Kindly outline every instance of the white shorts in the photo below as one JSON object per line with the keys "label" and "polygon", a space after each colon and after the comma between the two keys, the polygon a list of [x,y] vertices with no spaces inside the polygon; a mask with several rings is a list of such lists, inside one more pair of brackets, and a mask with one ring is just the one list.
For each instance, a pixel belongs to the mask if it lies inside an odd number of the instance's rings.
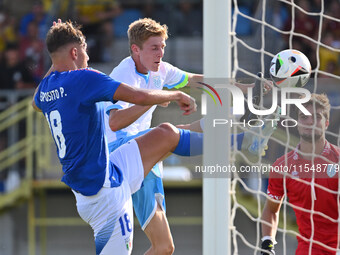
{"label": "white shorts", "polygon": [[77,203],[77,209],[80,217],[90,225],[94,231],[94,235],[97,255],[109,255],[114,254],[127,255],[131,254],[133,238],[133,214],[131,194],[140,188],[144,177],[144,170],[138,146],[135,140],[130,141],[110,154],[110,160],[122,170],[123,174],[123,181],[119,187],[111,188],[103,187],[95,196],[84,196],[74,191]]}

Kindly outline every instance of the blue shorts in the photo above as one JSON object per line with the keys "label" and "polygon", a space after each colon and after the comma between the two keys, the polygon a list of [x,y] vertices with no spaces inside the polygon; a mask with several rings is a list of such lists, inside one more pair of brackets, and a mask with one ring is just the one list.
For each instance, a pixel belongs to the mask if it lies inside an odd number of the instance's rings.
{"label": "blue shorts", "polygon": [[[141,188],[132,195],[133,206],[137,218],[141,226],[142,230],[144,230],[154,215],[157,208],[158,203],[165,213],[166,208],[165,204],[164,191],[161,175],[162,162],[158,162],[152,169],[149,174],[145,177],[143,182]],[[149,129],[132,136],[128,136],[118,139],[113,143],[109,143],[109,148],[110,152],[114,151],[119,147],[132,139],[136,138],[150,131],[152,129]]]}
{"label": "blue shorts", "polygon": [[117,139],[117,140],[108,144],[109,150],[110,153],[117,149],[117,148],[131,140],[141,136],[145,134],[151,130],[153,129],[148,129],[143,131],[142,131],[138,133],[135,135],[128,135],[118,138]]}
{"label": "blue shorts", "polygon": [[[142,186],[138,191],[132,194],[132,198],[134,210],[137,218],[140,224],[143,231],[144,231],[146,227],[149,223],[155,213],[157,208],[157,203],[165,213],[166,208],[165,203],[163,183],[161,178],[157,176],[151,171],[144,179]],[[154,167],[158,167],[158,162]]]}

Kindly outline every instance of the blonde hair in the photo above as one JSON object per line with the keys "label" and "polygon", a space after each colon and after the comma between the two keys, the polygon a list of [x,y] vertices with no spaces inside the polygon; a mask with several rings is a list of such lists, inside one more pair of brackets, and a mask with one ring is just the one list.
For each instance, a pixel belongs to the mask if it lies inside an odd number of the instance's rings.
{"label": "blonde hair", "polygon": [[131,47],[133,43],[142,49],[144,42],[153,36],[162,36],[165,40],[168,39],[168,28],[165,24],[163,25],[162,25],[154,20],[149,18],[144,18],[135,21],[129,25],[128,32],[129,45],[130,55],[131,53]]}
{"label": "blonde hair", "polygon": [[330,110],[331,106],[327,95],[323,93],[321,94],[312,93],[311,95],[311,99],[307,102],[303,104],[305,107],[311,105],[316,109],[322,109],[322,114],[325,116],[326,120],[329,120],[330,114]]}

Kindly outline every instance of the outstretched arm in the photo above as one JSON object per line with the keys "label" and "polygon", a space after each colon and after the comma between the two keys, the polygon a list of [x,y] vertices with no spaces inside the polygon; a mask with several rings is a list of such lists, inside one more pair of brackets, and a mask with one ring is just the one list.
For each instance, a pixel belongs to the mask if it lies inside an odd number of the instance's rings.
{"label": "outstretched arm", "polygon": [[117,131],[126,127],[132,124],[133,123],[146,112],[153,106],[145,106],[136,105],[123,109],[114,109],[110,110],[109,119],[109,124],[112,131]]}
{"label": "outstretched arm", "polygon": [[201,125],[201,119],[199,120],[197,120],[189,124],[184,124],[176,125],[177,128],[186,129],[191,131],[196,132],[202,133],[203,131]]}
{"label": "outstretched arm", "polygon": [[196,111],[196,106],[195,99],[184,93],[180,91],[170,91],[154,90],[140,89],[132,87],[122,83],[117,89],[113,97],[114,100],[119,100],[132,103],[138,105],[146,106],[150,105],[161,104],[165,103],[169,101],[176,101],[184,112],[183,115],[188,115]]}
{"label": "outstretched arm", "polygon": [[188,75],[188,82],[187,86],[192,86],[192,84],[199,82],[203,82],[204,78],[205,77],[201,74],[187,73]]}
{"label": "outstretched arm", "polygon": [[[130,125],[140,118],[143,114],[149,110],[152,106],[151,106],[132,105],[134,106],[127,107],[120,109],[111,109],[109,115],[109,125],[112,131],[117,131],[126,127]],[[166,102],[162,104],[158,104],[162,107],[167,107],[170,102]]]}
{"label": "outstretched arm", "polygon": [[[188,73],[188,82],[187,86],[193,86],[192,84],[199,82],[203,82],[204,78],[204,75],[200,74]],[[236,86],[241,89],[244,94],[247,94],[248,90],[248,88],[253,88],[255,85],[255,83],[243,83],[233,80],[232,79],[232,84]],[[263,87],[264,85],[264,92],[265,94],[269,92],[273,86],[273,82],[269,80],[264,80]]]}

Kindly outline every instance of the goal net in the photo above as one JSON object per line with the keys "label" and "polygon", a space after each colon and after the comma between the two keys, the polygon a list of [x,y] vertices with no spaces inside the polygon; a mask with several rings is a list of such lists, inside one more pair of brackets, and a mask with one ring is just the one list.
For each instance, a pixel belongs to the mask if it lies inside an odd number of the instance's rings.
{"label": "goal net", "polygon": [[[269,66],[272,58],[275,54],[284,49],[296,49],[304,53],[310,60],[312,67],[312,74],[311,78],[305,87],[312,93],[325,93],[328,97],[331,105],[329,125],[326,131],[326,140],[339,147],[340,100],[340,2],[336,0],[301,0],[279,1],[273,0],[251,1],[233,0],[232,28],[231,32],[232,66],[232,78],[250,77],[255,78],[257,72],[262,72],[265,77],[269,78]],[[230,192],[232,197],[230,225],[233,254],[260,254],[261,240],[262,236],[261,227],[263,221],[261,217],[267,195],[268,173],[261,172],[261,166],[274,163],[277,159],[293,150],[298,146],[300,138],[296,127],[287,127],[280,122],[285,118],[295,118],[289,110],[287,116],[282,116],[278,126],[268,143],[269,148],[264,156],[253,160],[240,151],[233,151],[230,156],[230,162],[238,167],[248,166],[247,170],[241,174],[235,174],[231,180]],[[310,167],[306,170],[308,176],[294,179],[298,183],[301,178],[301,185],[310,186],[304,195],[306,199],[299,204],[294,201],[294,190],[289,190],[289,176],[284,177],[284,194],[279,215],[279,223],[276,236],[277,245],[275,247],[276,254],[294,254],[298,244],[297,237],[307,242],[306,249],[310,255],[315,247],[322,251],[326,250],[333,254],[340,250],[337,232],[333,243],[316,239],[317,233],[331,229],[337,228],[339,221],[339,198],[338,183],[331,189],[326,185],[317,186],[321,183],[314,180],[321,177]],[[307,214],[309,221],[303,223],[304,230],[308,225],[310,236],[303,236],[298,228],[295,211],[301,214]],[[271,92],[263,96],[262,107],[267,108],[271,106]],[[305,156],[315,160],[320,153],[313,147],[313,153]],[[335,205],[331,203],[320,203],[324,199],[332,199],[336,201]],[[339,166],[339,160],[333,164]],[[333,177],[331,173],[325,179]],[[310,204],[303,203],[310,200]],[[232,127],[232,132],[237,131]],[[326,204],[329,208],[325,209]]]}

